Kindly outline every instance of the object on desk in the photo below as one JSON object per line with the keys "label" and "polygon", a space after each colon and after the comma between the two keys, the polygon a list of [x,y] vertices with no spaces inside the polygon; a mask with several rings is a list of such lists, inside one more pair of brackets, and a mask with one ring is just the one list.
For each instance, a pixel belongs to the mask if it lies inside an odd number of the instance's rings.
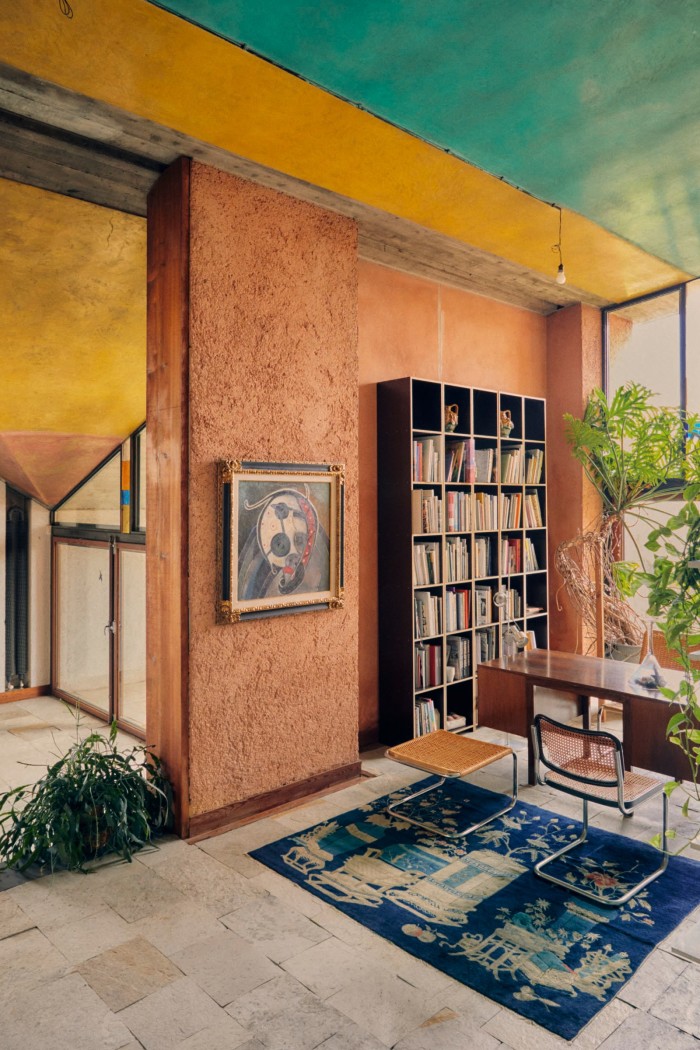
{"label": "object on desk", "polygon": [[653,651],[654,641],[654,631],[648,626],[646,638],[646,655],[630,677],[631,684],[641,686],[648,689],[658,689],[666,686],[666,681],[662,674],[660,664]]}

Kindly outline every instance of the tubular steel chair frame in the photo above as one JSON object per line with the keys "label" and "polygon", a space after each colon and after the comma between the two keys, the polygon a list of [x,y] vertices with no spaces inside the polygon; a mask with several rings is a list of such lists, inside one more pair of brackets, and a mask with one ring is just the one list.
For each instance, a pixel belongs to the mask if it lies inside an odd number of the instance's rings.
{"label": "tubular steel chair frame", "polygon": [[[492,744],[457,735],[443,730],[438,730],[386,750],[386,756],[402,764],[409,765],[438,776],[439,780],[391,803],[386,807],[385,812],[396,815],[401,820],[427,831],[434,836],[457,840],[464,838],[509,812],[515,805],[518,795],[518,773],[517,754],[509,747]],[[459,779],[508,756],[512,755],[512,793],[506,806],[484,819],[458,832],[444,830],[436,824],[417,820],[397,811],[402,807],[417,798],[435,791],[441,787],[447,779]]]}
{"label": "tubular steel chair frame", "polygon": [[[577,839],[539,861],[534,867],[535,874],[599,905],[616,907],[624,904],[662,874],[667,866],[669,856],[666,847],[666,836],[668,820],[668,799],[663,782],[650,777],[625,772],[622,743],[613,734],[596,730],[581,729],[560,723],[544,715],[537,714],[532,727],[532,735],[538,784],[553,787],[565,793],[581,799],[583,809],[581,834]],[[544,870],[555,861],[584,843],[588,832],[588,801],[617,808],[626,817],[632,816],[637,807],[658,794],[662,794],[662,861],[660,866],[622,895],[606,899],[557,877]],[[604,745],[613,752],[613,775],[608,777],[588,776],[557,764],[546,756],[542,741],[542,728],[545,724],[581,743],[584,749]],[[634,779],[643,787],[639,794],[626,798],[625,789]],[[543,765],[558,778],[564,778],[564,784],[540,771]],[[585,768],[586,759],[582,756],[580,769]]]}

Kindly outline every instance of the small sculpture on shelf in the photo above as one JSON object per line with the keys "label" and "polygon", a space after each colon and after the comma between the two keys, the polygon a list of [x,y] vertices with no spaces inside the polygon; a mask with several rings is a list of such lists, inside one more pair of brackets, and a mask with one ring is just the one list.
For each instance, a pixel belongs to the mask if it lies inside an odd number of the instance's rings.
{"label": "small sculpture on shelf", "polygon": [[458,412],[459,408],[458,404],[453,404],[449,405],[445,405],[445,432],[454,432],[458,424]]}
{"label": "small sculpture on shelf", "polygon": [[510,410],[503,410],[500,414],[500,436],[503,438],[509,438],[512,430],[513,430],[514,424],[512,420]]}

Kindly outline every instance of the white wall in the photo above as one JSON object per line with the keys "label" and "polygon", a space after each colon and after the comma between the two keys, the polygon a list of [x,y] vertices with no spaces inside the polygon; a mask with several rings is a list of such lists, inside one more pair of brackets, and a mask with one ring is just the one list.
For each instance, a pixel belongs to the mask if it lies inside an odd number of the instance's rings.
{"label": "white wall", "polygon": [[[30,686],[41,686],[50,684],[51,592],[51,530],[49,522],[49,511],[31,499],[29,513],[29,654]],[[4,542],[3,538],[3,558],[4,562]],[[3,512],[3,529],[5,516]]]}

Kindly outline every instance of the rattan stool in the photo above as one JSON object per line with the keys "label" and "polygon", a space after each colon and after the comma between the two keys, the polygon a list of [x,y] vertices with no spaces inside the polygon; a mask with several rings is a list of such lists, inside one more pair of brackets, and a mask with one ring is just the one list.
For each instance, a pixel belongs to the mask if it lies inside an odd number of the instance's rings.
{"label": "rattan stool", "polygon": [[[517,754],[509,747],[496,745],[464,736],[456,735],[445,730],[437,730],[388,749],[385,756],[403,764],[409,765],[439,776],[439,781],[404,797],[386,807],[386,813],[395,813],[402,820],[426,830],[435,835],[452,839],[463,838],[503,815],[513,808],[517,799],[518,785]],[[416,798],[434,791],[443,785],[446,779],[455,778],[459,779],[510,755],[513,762],[513,789],[507,805],[485,819],[458,832],[443,830],[434,824],[420,821],[397,812],[402,807]]]}

